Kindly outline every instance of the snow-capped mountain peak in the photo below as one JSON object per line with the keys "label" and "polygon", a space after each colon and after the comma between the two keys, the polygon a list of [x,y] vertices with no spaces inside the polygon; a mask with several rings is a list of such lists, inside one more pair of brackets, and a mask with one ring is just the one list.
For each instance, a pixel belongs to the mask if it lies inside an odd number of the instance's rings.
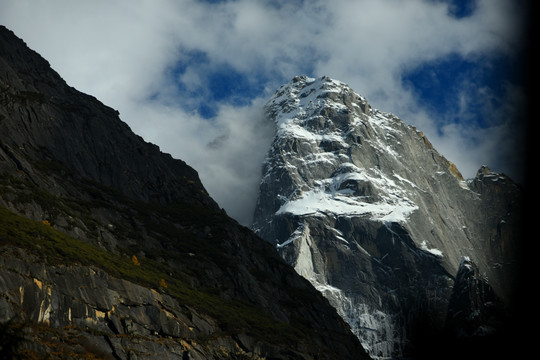
{"label": "snow-capped mountain peak", "polygon": [[[408,334],[418,327],[418,316],[432,317],[433,328],[425,328],[428,333],[442,330],[454,279],[464,255],[478,266],[503,297],[506,289],[501,280],[502,262],[508,263],[501,236],[494,241],[493,233],[508,216],[508,198],[498,199],[496,194],[514,190],[510,180],[492,181],[496,176],[484,168],[474,180],[465,182],[453,164],[437,152],[421,131],[406,124],[394,115],[373,109],[365,99],[344,83],[327,77],[313,78],[298,76],[278,89],[265,105],[267,118],[275,124],[275,136],[263,165],[263,173],[253,227],[259,235],[276,246],[281,255],[303,276],[325,295],[347,322],[374,359],[407,356]],[[409,314],[414,309],[422,309],[422,316],[417,313]],[[491,206],[486,217],[486,200]],[[502,187],[495,192],[493,186]]]}
{"label": "snow-capped mountain peak", "polygon": [[[399,173],[401,158],[399,140],[406,126],[394,116],[372,109],[364,97],[356,93],[345,83],[325,77],[316,79],[300,76],[278,89],[266,104],[266,109],[276,126],[276,136],[271,152],[265,163],[265,179],[270,180],[277,167],[288,168],[298,186],[289,193],[279,193],[281,203],[275,214],[288,213],[299,215],[323,215],[327,214],[365,216],[384,222],[388,221],[403,222],[418,206],[409,198],[409,190],[418,186]],[[368,151],[370,156],[359,156]]]}

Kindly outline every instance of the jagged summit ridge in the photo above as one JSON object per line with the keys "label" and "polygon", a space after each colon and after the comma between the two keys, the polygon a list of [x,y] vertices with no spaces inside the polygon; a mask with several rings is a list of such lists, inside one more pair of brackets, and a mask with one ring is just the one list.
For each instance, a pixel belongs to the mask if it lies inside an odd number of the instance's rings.
{"label": "jagged summit ridge", "polygon": [[[378,111],[371,108],[366,99],[352,90],[348,85],[340,81],[325,76],[316,79],[305,76],[297,76],[289,83],[279,88],[266,104],[265,108],[270,115],[274,117],[274,121],[278,128],[278,135],[294,135],[319,140],[341,141],[340,137],[344,135],[360,122],[365,121],[372,115],[371,122],[377,122],[379,126],[386,126],[386,122],[393,117],[390,113],[384,116]],[[331,112],[343,115],[328,122],[328,116]]]}
{"label": "jagged summit ridge", "polygon": [[[340,81],[332,79],[326,76],[319,78],[312,78],[305,76],[297,76],[289,83],[281,86],[267,102],[266,107],[277,107],[276,110],[293,115],[291,112],[300,108],[308,110],[316,110],[326,106],[334,106],[337,108],[343,108],[338,102],[342,102],[345,106],[354,102],[360,102],[362,105],[362,111],[366,112],[370,107],[365,98],[357,94],[346,84]],[[344,97],[340,100],[340,95]]]}

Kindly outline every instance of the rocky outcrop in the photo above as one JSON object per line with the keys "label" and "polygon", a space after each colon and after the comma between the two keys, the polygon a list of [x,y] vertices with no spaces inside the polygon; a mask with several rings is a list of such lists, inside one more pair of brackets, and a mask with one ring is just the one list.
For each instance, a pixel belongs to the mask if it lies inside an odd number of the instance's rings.
{"label": "rocky outcrop", "polygon": [[[214,320],[180,305],[176,299],[166,294],[111,276],[99,268],[74,265],[64,266],[46,266],[36,257],[18,248],[4,247],[0,259],[0,267],[2,271],[2,318],[16,320],[23,316],[28,328],[27,339],[32,341],[24,344],[26,354],[39,353],[54,350],[67,357],[70,353],[79,354],[94,352],[105,358],[117,358],[126,359],[134,356],[146,358],[162,358],[160,354],[164,354],[168,358],[180,358],[184,357],[204,359],[208,353],[242,353],[237,341],[226,335],[218,341],[230,347],[222,350],[218,344],[210,344],[205,348],[195,340],[215,333],[218,328]],[[52,344],[45,344],[55,331],[40,331],[45,325],[66,337],[53,339]],[[67,339],[71,339],[71,346],[62,343]]]}
{"label": "rocky outcrop", "polygon": [[276,134],[263,166],[263,174],[253,228],[262,237],[276,246],[284,258],[330,300],[374,358],[413,356],[433,335],[444,336],[449,303],[461,261],[465,255],[475,264],[498,296],[507,300],[512,292],[508,282],[514,275],[520,214],[520,188],[505,176],[492,173],[483,167],[475,179],[466,182],[453,163],[437,152],[421,131],[404,123],[396,116],[373,109],[365,99],[343,83],[326,77],[316,79],[300,76],[278,89],[266,105],[267,117],[276,125]]}
{"label": "rocky outcrop", "polygon": [[49,67],[48,63],[5,28],[0,27],[0,253],[0,321],[3,325],[2,351],[17,352],[27,357],[168,358],[218,359],[271,358],[296,359],[347,359],[368,358],[360,343],[324,297],[280,258],[272,246],[227,216],[207,194],[195,171],[184,163],[160,152],[158,148],[132,133],[114,111],[93,98],[70,87]]}
{"label": "rocky outcrop", "polygon": [[453,333],[452,337],[463,340],[468,340],[475,337],[480,337],[488,336],[500,329],[502,325],[500,322],[505,320],[505,315],[497,313],[505,307],[500,304],[500,300],[479,270],[477,266],[473,263],[468,258],[464,257],[456,277],[452,295],[450,299],[447,322],[446,324],[447,330]]}

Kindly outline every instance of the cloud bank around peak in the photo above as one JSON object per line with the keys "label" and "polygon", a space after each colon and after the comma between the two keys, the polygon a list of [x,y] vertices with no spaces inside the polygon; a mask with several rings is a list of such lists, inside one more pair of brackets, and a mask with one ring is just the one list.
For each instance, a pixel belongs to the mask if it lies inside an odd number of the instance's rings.
{"label": "cloud bank around peak", "polygon": [[261,106],[275,89],[296,75],[327,76],[346,82],[378,109],[393,113],[426,133],[432,143],[467,176],[473,176],[479,166],[486,163],[496,170],[515,175],[523,164],[517,148],[523,131],[522,111],[526,97],[521,83],[507,74],[507,67],[516,65],[523,48],[525,1],[499,0],[479,0],[468,2],[449,0],[361,0],[310,1],[250,0],[222,1],[168,0],[104,1],[78,2],[63,0],[40,2],[21,0],[0,3],[0,21],[46,58],[69,84],[100,99],[104,103],[119,110],[122,118],[134,131],[195,168],[212,196],[234,217],[244,224],[249,224],[255,202],[261,163],[271,140],[272,128],[261,115]]}

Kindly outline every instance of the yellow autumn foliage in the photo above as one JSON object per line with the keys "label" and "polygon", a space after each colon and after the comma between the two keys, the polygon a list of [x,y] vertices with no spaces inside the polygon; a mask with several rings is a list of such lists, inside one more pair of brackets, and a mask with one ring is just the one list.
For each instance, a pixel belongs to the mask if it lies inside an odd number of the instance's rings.
{"label": "yellow autumn foliage", "polygon": [[141,265],[137,257],[135,256],[137,255],[133,255],[131,259],[133,263],[135,266],[139,266]]}

